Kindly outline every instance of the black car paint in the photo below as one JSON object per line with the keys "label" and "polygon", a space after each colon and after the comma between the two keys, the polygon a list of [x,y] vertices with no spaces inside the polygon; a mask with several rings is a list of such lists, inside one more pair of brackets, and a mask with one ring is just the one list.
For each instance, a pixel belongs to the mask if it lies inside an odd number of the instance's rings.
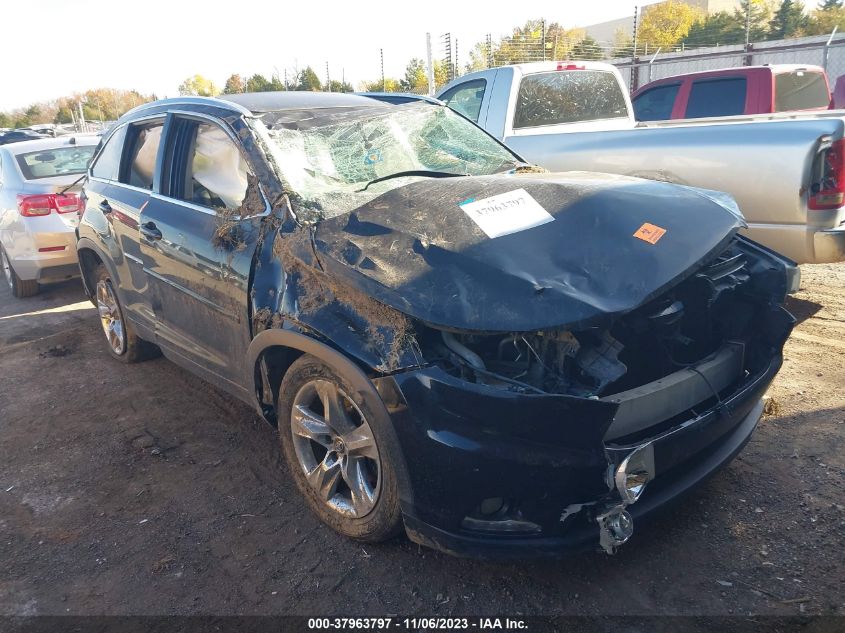
{"label": "black car paint", "polygon": [[[514,261],[479,243],[462,252],[421,243],[407,221],[412,210],[431,213],[453,204],[472,187],[490,193],[518,185],[528,187],[559,216],[565,210],[552,199],[568,184],[530,178],[469,178],[401,187],[346,216],[304,228],[295,222],[295,205],[255,139],[245,113],[199,100],[153,105],[123,119],[119,125],[155,115],[173,117],[175,110],[217,121],[236,138],[263,191],[267,208],[237,221],[248,246],[239,250],[211,245],[212,214],[166,199],[160,172],[151,193],[91,178],[87,184],[88,206],[78,232],[84,280],[90,251],[109,268],[127,315],[142,336],[159,344],[167,357],[253,405],[272,422],[272,394],[265,393],[271,378],[279,378],[285,366],[263,367],[264,351],[281,345],[292,354],[311,353],[354,381],[356,401],[367,401],[386,437],[397,448],[401,503],[410,537],[453,553],[516,556],[556,553],[598,544],[598,529],[588,513],[576,513],[573,521],[561,522],[561,511],[574,504],[594,504],[613,496],[605,480],[609,461],[616,464],[633,448],[605,445],[602,439],[616,408],[610,403],[561,395],[524,395],[464,382],[424,363],[415,351],[407,349],[393,371],[384,372],[385,350],[374,350],[363,321],[349,306],[337,300],[310,315],[301,313],[297,302],[302,267],[330,275],[428,323],[473,329],[526,329],[569,320],[584,323],[606,319],[602,305],[593,305],[571,289],[546,288],[553,272],[514,274],[498,288],[485,286],[485,323],[464,303],[436,306],[421,300],[436,283],[453,284],[461,266],[471,259],[476,272],[502,271]],[[589,254],[577,274],[591,285],[590,265],[606,271],[619,256],[628,266],[624,293],[608,293],[614,312],[627,311],[679,280],[733,236],[740,222],[726,211],[706,218],[707,231],[721,232],[714,240],[704,230],[697,251],[677,251],[674,269],[647,255],[653,245],[637,245],[647,256],[631,259],[631,247],[619,245],[620,236],[631,237],[642,219],[662,221],[673,232],[691,231],[688,219],[704,210],[702,199],[688,198],[689,211],[672,218],[671,197],[679,191],[660,183],[638,183],[628,189],[646,204],[655,190],[653,203],[633,209],[623,194],[567,191],[576,210],[572,229],[588,233],[595,240],[575,240],[569,247],[584,247]],[[669,441],[666,452],[682,462],[669,470],[673,474],[647,492],[635,515],[666,502],[710,474],[742,447],[755,426],[749,416],[780,364],[780,348],[792,325],[788,315],[771,335],[770,362],[720,404],[675,427],[687,433],[707,435],[701,444]],[[544,531],[542,537],[498,537],[464,532],[459,522],[483,497],[513,495]],[[397,240],[420,260],[392,261],[407,266],[411,300],[399,288],[377,283],[373,269],[361,265],[367,252],[385,254],[385,239]],[[524,293],[519,304],[557,302],[505,321],[497,313],[509,292]],[[147,221],[154,222],[163,238],[145,243],[135,232]],[[528,230],[511,239],[512,252],[532,253]],[[592,200],[606,235],[588,226]],[[105,199],[113,210],[104,213],[99,204]],[[705,453],[721,456],[708,463]]]}
{"label": "black car paint", "polygon": [[[352,212],[322,221],[315,228],[314,243],[322,269],[383,303],[431,325],[470,331],[525,332],[554,327],[584,327],[608,322],[657,296],[694,270],[694,265],[723,249],[744,221],[693,190],[666,184],[633,179],[601,177],[595,174],[469,176],[446,181],[426,180],[393,189]],[[524,188],[556,221],[490,240],[458,205],[470,198],[483,199]],[[632,237],[645,222],[667,230],[656,245]]]}

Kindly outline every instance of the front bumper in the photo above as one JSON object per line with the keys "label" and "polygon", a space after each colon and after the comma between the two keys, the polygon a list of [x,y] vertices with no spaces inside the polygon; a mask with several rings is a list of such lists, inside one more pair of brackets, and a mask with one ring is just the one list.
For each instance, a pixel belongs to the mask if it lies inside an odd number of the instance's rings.
{"label": "front bumper", "polygon": [[[636,523],[697,485],[732,459],[748,441],[762,413],[762,397],[782,363],[779,353],[759,373],[745,381],[713,408],[629,445],[615,444],[603,440],[615,410],[606,403],[559,396],[532,396],[498,393],[482,385],[467,385],[432,367],[382,380],[378,388],[391,414],[409,471],[411,490],[403,492],[402,501],[406,530],[412,540],[458,556],[513,558],[563,555],[599,548],[601,532],[596,517],[620,502],[608,476],[609,462],[617,465],[643,444],[653,443],[655,475],[638,501],[627,507]],[[488,497],[508,499],[521,517],[540,528],[534,534],[497,534],[467,529],[463,519]]]}

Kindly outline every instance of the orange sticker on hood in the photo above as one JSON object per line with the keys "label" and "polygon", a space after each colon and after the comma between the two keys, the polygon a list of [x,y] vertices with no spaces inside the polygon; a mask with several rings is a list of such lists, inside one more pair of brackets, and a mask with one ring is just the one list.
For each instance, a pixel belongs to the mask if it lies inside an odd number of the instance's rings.
{"label": "orange sticker on hood", "polygon": [[656,244],[663,236],[666,233],[666,229],[660,227],[649,223],[645,223],[632,235],[642,240],[651,244]]}

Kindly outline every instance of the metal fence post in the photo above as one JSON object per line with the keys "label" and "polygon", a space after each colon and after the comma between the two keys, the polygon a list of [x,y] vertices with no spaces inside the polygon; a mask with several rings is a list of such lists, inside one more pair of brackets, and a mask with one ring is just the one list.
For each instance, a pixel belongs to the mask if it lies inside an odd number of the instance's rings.
{"label": "metal fence post", "polygon": [[823,67],[826,73],[828,69],[830,47],[834,37],[838,29],[838,25],[835,25],[824,47],[823,54]]}
{"label": "metal fence post", "polygon": [[663,48],[659,46],[657,50],[649,62],[648,71],[648,83],[652,82],[652,67],[655,60],[658,55]]}

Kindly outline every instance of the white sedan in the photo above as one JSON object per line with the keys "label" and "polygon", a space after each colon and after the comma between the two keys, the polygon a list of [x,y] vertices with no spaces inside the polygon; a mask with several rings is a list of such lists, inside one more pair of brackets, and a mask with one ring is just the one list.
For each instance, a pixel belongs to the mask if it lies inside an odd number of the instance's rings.
{"label": "white sedan", "polygon": [[70,136],[19,142],[0,146],[0,260],[5,278],[15,297],[27,297],[37,294],[40,284],[65,280],[79,275],[75,231],[83,205],[79,194],[81,187],[77,181],[85,174],[99,139],[98,135]]}

